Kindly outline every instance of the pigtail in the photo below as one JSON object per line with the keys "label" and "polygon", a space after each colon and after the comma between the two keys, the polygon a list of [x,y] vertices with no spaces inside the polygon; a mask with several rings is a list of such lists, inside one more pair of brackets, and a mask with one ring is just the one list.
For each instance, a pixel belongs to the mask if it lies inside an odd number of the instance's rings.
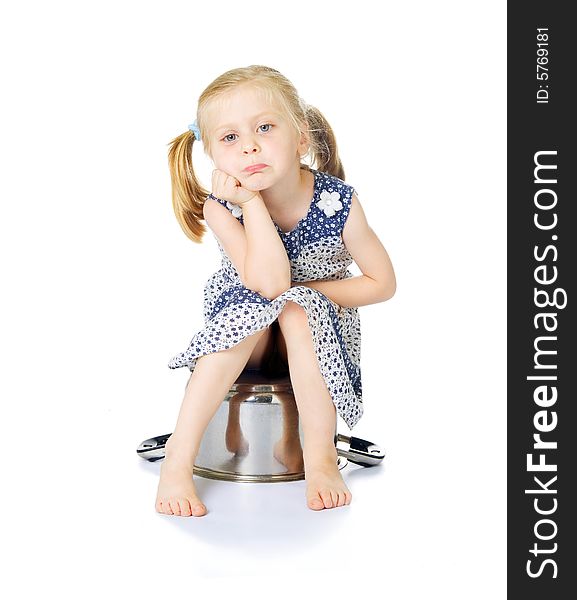
{"label": "pigtail", "polygon": [[305,107],[305,115],[308,123],[310,136],[312,158],[318,170],[326,172],[339,178],[344,181],[345,177],[344,169],[338,154],[336,141],[333,130],[321,112],[316,108],[307,104]]}
{"label": "pigtail", "polygon": [[196,243],[200,243],[207,228],[200,221],[204,219],[203,212],[203,204],[208,193],[199,183],[194,173],[192,162],[192,149],[195,136],[190,130],[174,139],[169,145],[168,159],[172,185],[172,203],[177,220],[187,237]]}

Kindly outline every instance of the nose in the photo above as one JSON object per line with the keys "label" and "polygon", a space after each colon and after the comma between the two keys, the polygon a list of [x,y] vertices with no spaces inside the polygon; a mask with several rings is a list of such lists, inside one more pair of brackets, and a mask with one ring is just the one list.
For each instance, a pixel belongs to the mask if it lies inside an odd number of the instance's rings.
{"label": "nose", "polygon": [[251,136],[246,138],[243,142],[243,147],[242,145],[243,153],[248,154],[254,153],[259,151],[259,147],[255,140]]}

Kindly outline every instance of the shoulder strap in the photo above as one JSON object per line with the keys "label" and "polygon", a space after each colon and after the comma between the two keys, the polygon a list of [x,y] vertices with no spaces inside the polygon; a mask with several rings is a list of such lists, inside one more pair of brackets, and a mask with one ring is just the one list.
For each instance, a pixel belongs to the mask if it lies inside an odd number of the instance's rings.
{"label": "shoulder strap", "polygon": [[333,233],[342,232],[351,208],[352,196],[357,192],[353,187],[335,176],[325,173],[319,173],[320,181],[315,200],[315,205],[319,212],[328,233]]}

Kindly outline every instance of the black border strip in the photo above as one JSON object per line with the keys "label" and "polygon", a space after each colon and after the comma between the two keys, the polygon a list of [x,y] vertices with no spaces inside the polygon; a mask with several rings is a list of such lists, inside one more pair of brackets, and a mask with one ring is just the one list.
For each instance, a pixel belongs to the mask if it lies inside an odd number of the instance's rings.
{"label": "black border strip", "polygon": [[[508,595],[512,598],[552,600],[573,597],[575,590],[576,531],[574,513],[577,509],[574,441],[577,437],[576,404],[573,378],[577,368],[577,340],[575,324],[577,235],[571,215],[575,214],[577,165],[575,130],[577,102],[573,92],[577,62],[576,37],[568,11],[569,2],[509,2],[507,51],[508,93],[507,97],[508,217],[507,263],[508,271],[508,412]],[[542,446],[535,449],[536,438]]]}

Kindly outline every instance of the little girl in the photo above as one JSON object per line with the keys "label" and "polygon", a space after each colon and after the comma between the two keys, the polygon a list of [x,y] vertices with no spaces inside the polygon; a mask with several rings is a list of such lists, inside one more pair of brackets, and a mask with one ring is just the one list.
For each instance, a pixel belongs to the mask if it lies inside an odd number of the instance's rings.
{"label": "little girl", "polygon": [[[261,65],[229,70],[209,85],[199,98],[196,122],[170,144],[169,157],[175,215],[188,238],[199,243],[206,230],[203,219],[216,239],[222,258],[222,268],[207,281],[204,291],[204,328],[194,335],[187,349],[170,360],[169,368],[189,367],[191,374],[174,431],[166,444],[156,501],[156,511],[169,515],[202,516],[208,511],[194,490],[193,466],[204,431],[234,382],[245,368],[259,368],[265,371],[285,367],[289,373],[304,437],[303,451],[307,506],[315,511],[349,504],[352,497],[339,472],[334,438],[337,413],[351,429],[362,415],[360,363],[360,324],[357,307],[385,301],[395,293],[395,275],[386,250],[368,224],[354,189],[346,183],[332,128],[317,109],[303,102],[294,87],[279,71]],[[200,186],[191,163],[193,142],[201,142],[214,165],[211,194]],[[355,277],[346,269],[354,261],[363,274]],[[301,161],[306,155],[315,169]]]}

